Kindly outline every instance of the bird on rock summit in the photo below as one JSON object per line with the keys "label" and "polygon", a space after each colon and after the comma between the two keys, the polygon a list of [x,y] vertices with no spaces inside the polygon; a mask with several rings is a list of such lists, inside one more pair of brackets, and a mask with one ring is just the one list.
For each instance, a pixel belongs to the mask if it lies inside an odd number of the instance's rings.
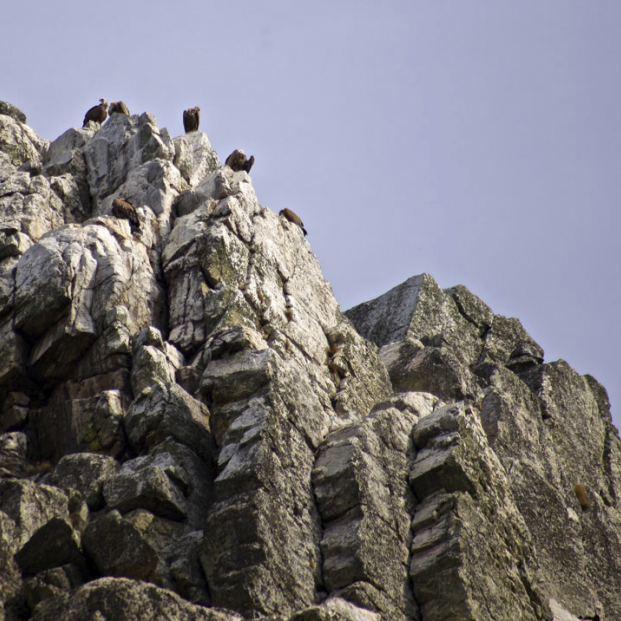
{"label": "bird on rock summit", "polygon": [[116,102],[112,101],[109,106],[108,115],[111,117],[113,113],[118,113],[127,115],[131,115],[127,107],[123,101]]}
{"label": "bird on rock summit", "polygon": [[224,164],[228,166],[235,172],[245,171],[249,173],[255,161],[254,155],[247,158],[243,150],[237,149],[229,155]]}
{"label": "bird on rock summit", "polygon": [[100,124],[104,122],[107,117],[107,111],[108,105],[105,99],[101,97],[100,104],[89,109],[86,114],[84,118],[83,127],[85,127],[89,121],[93,121]]}
{"label": "bird on rock summit", "polygon": [[183,111],[183,121],[184,129],[186,133],[197,131],[199,127],[200,121],[200,108],[201,107],[197,106]]}
{"label": "bird on rock summit", "polygon": [[291,209],[285,208],[279,212],[279,215],[284,216],[288,220],[301,228],[305,236],[308,234],[304,227],[303,223],[299,217]]}

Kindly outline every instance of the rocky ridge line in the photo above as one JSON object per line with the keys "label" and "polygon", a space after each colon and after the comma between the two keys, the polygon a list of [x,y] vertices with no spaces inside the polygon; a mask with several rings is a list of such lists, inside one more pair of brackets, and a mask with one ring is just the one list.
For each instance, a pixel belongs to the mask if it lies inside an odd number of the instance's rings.
{"label": "rocky ridge line", "polygon": [[[69,130],[52,143],[40,139],[15,107],[0,103],[0,567],[0,619],[237,619],[242,616],[292,620],[611,619],[621,616],[619,500],[620,441],[611,421],[605,390],[590,376],[580,377],[564,361],[543,364],[543,352],[517,321],[497,315],[463,286],[442,291],[429,275],[416,276],[382,296],[342,314],[301,229],[257,202],[249,175],[222,165],[202,131],[173,138],[149,115],[113,115],[107,122]],[[139,226],[113,216],[112,202],[120,196],[137,207]]]}

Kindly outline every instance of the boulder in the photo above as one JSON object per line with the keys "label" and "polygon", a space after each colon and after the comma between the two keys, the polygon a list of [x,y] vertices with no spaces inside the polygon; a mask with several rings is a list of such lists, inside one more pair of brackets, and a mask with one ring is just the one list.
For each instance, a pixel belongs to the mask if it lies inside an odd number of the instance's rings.
{"label": "boulder", "polygon": [[194,186],[201,181],[210,173],[217,169],[220,165],[219,159],[212,147],[206,134],[197,131],[184,134],[174,139],[175,153],[173,163],[179,170],[186,181],[192,186]]}
{"label": "boulder", "polygon": [[147,581],[153,579],[157,567],[158,557],[156,550],[148,542],[137,527],[117,511],[113,510],[92,520],[86,529],[83,536],[83,543],[85,552],[95,565],[101,575],[129,577]]}
{"label": "boulder", "polygon": [[241,621],[241,617],[225,612],[191,604],[172,592],[152,585],[122,578],[106,577],[86,584],[70,596],[51,599],[38,606],[32,619],[34,621],[56,621],[60,619],[67,621],[83,621],[87,619],[107,618],[117,621],[166,621],[170,619],[177,621]]}
{"label": "boulder", "polygon": [[28,541],[20,549],[15,556],[18,565],[24,574],[35,574],[45,570],[71,563],[79,564],[83,561],[80,539],[70,523],[60,518],[54,517],[38,529]]}
{"label": "boulder", "polygon": [[100,509],[103,503],[102,489],[104,481],[114,476],[118,469],[119,465],[112,457],[90,453],[74,453],[62,457],[52,472],[49,479],[50,483],[67,491],[73,489],[79,491],[91,510]]}

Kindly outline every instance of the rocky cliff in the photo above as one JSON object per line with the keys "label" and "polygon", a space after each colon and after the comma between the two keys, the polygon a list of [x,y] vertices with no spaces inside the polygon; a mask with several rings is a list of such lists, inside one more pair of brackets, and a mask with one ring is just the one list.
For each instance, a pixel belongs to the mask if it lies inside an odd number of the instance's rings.
{"label": "rocky cliff", "polygon": [[[543,363],[543,352],[516,320],[499,316],[462,285],[443,291],[429,275],[415,276],[379,298],[342,313],[300,228],[257,202],[249,174],[222,165],[203,132],[193,132],[174,139],[149,115],[114,115],[104,123],[69,130],[51,143],[38,137],[15,107],[0,105],[0,620],[230,620],[248,617],[303,621],[578,620],[621,619],[621,442],[611,422],[606,392],[591,376],[579,376],[566,362]],[[135,206],[138,223],[113,215],[117,197]]]}

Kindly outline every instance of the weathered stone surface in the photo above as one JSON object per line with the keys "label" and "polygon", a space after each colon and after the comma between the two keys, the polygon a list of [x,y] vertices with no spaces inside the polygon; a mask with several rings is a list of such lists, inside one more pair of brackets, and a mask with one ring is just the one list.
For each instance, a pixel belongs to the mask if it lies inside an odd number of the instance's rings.
{"label": "weathered stone surface", "polygon": [[[543,351],[525,331],[517,319],[494,315],[489,307],[464,287],[459,285],[443,292],[428,274],[413,277],[378,298],[355,307],[346,312],[360,333],[382,347],[387,347],[395,353],[400,342],[420,343],[426,348],[431,347],[449,350],[441,353],[441,358],[457,358],[456,363],[464,368],[488,361],[497,361],[518,372],[539,364],[543,361]],[[392,362],[396,373],[405,364],[410,366],[409,371],[403,371],[410,382],[417,381],[419,364],[414,364],[403,358]],[[444,360],[440,365],[448,376],[462,376],[466,373],[465,369],[458,371],[455,363]],[[426,360],[426,353],[412,352],[412,356]],[[449,384],[462,384],[464,380],[449,380]],[[472,385],[472,380],[467,377],[467,383]],[[464,398],[455,393],[454,398]],[[437,353],[430,356],[438,358]],[[420,375],[427,375],[423,370]]]}
{"label": "weathered stone surface", "polygon": [[256,399],[233,420],[224,438],[214,491],[215,501],[208,515],[201,559],[208,581],[214,605],[247,612],[254,609],[266,613],[291,611],[314,603],[316,584],[319,579],[319,522],[313,500],[310,482],[313,454],[295,428],[285,420],[286,412],[281,406],[269,407],[265,401]]}
{"label": "weathered stone surface", "polygon": [[134,336],[133,343],[133,360],[131,376],[132,388],[134,395],[138,395],[143,389],[156,384],[165,385],[175,381],[176,371],[183,365],[183,356],[174,346],[169,343],[164,344],[160,331],[155,328],[149,328]]}
{"label": "weathered stone surface", "polygon": [[72,128],[68,130],[55,140],[50,143],[45,155],[43,163],[47,173],[52,176],[59,176],[70,172],[73,177],[86,178],[86,165],[82,151],[82,149],[93,136],[96,131],[91,127],[84,128]]}
{"label": "weathered stone surface", "polygon": [[131,171],[146,163],[155,159],[172,160],[174,153],[174,145],[166,129],[161,131],[157,128],[155,118],[147,112],[139,116],[116,114],[84,145],[83,151],[87,166],[87,177],[92,196],[101,199],[115,191],[127,178]]}
{"label": "weathered stone surface", "polygon": [[190,532],[180,539],[176,539],[174,547],[171,551],[170,572],[179,594],[190,602],[207,606],[211,604],[206,578],[200,561],[199,552],[203,534],[202,530]]}
{"label": "weathered stone surface", "polygon": [[168,621],[173,618],[177,621],[239,621],[240,617],[220,611],[190,604],[172,592],[147,584],[121,578],[101,578],[82,587],[71,596],[52,599],[38,607],[32,621],[97,621],[104,619],[113,619],[117,621]]}
{"label": "weathered stone surface", "polygon": [[436,347],[430,346],[419,349],[408,339],[398,342],[385,345],[380,351],[380,356],[385,363],[395,390],[404,391],[410,391],[431,392],[446,401],[469,399],[475,398],[480,392],[475,378],[468,368],[462,364],[449,347]]}
{"label": "weathered stone surface", "polygon": [[142,535],[139,529],[117,511],[113,510],[109,513],[98,517],[90,522],[83,535],[82,541],[85,551],[95,564],[101,575],[121,576],[145,580],[151,580],[155,573],[158,561],[158,554]]}
{"label": "weathered stone surface", "polygon": [[14,548],[12,539],[16,530],[15,523],[0,509],[0,565],[1,569],[0,574],[0,618],[9,620],[18,619],[18,615],[24,612],[25,607],[22,576],[14,557]]}
{"label": "weathered stone surface", "polygon": [[40,139],[34,130],[24,124],[25,120],[21,122],[19,111],[8,103],[11,108],[3,107],[4,112],[0,111],[0,151],[8,155],[13,166],[18,167],[26,163],[32,163],[40,166],[42,157],[48,145],[48,141]]}
{"label": "weathered stone surface", "polygon": [[[125,406],[122,394],[116,390],[105,390],[92,397],[82,399],[79,393],[80,385],[76,391],[72,391],[73,386],[68,383],[58,388],[50,399],[47,406],[33,415],[33,426],[37,431],[41,457],[58,461],[62,456],[81,451],[100,453],[116,457],[126,449],[126,444],[123,420]],[[121,384],[123,378],[112,375],[111,383]],[[95,390],[106,386],[96,385]]]}
{"label": "weathered stone surface", "polygon": [[427,273],[412,278],[376,299],[362,304],[345,312],[361,334],[381,347],[389,343],[401,340],[408,336],[418,339],[425,345],[440,346],[443,342],[457,351],[456,355],[464,362],[471,364],[477,360],[482,348],[478,332],[474,325],[463,316],[453,298],[445,293]]}
{"label": "weathered stone surface", "polygon": [[[151,115],[115,115],[106,123],[67,131],[50,145],[27,128],[19,115],[0,107],[0,469],[0,616],[9,619],[234,619],[234,615],[182,602],[172,591],[195,603],[225,607],[250,617],[371,620],[538,619],[621,618],[618,578],[621,570],[621,441],[611,423],[606,391],[590,376],[580,377],[564,362],[543,364],[543,353],[517,320],[500,316],[462,285],[443,291],[429,275],[417,276],[343,316],[301,229],[258,203],[249,174],[220,165],[205,135],[197,131],[172,140]],[[114,216],[111,205],[119,196],[135,205],[138,223]],[[81,533],[91,574],[83,576],[77,552],[69,564],[63,554],[76,546]],[[23,577],[14,557],[18,551],[25,572],[64,563]],[[134,578],[100,578],[79,589],[82,578],[93,579],[97,573]]]}
{"label": "weathered stone surface", "polygon": [[23,124],[26,124],[27,118],[25,114],[15,106],[7,102],[0,101],[0,115],[6,115]]}
{"label": "weathered stone surface", "polygon": [[54,190],[49,179],[41,175],[32,177],[29,173],[16,171],[5,179],[0,185],[0,255],[5,256],[18,256],[22,254],[45,234],[65,224],[68,210]]}
{"label": "weathered stone surface", "polygon": [[346,600],[339,597],[330,597],[319,606],[312,607],[297,613],[292,616],[289,621],[330,621],[336,619],[340,621],[378,621],[381,617],[379,614],[356,606]]}
{"label": "weathered stone surface", "polygon": [[187,505],[182,493],[178,488],[169,478],[163,468],[151,464],[144,458],[136,458],[125,463],[118,474],[106,480],[103,485],[103,494],[107,505],[124,513],[137,508],[145,508],[161,516],[176,520],[183,520],[187,513]]}
{"label": "weathered stone surface", "polygon": [[74,489],[79,491],[90,508],[94,510],[101,508],[103,501],[102,490],[103,482],[116,474],[119,464],[112,457],[90,453],[75,453],[62,457],[49,477],[49,483],[65,490]]}
{"label": "weathered stone surface", "polygon": [[[25,340],[13,330],[10,321],[0,325],[0,396],[4,396],[19,385],[20,381],[26,376],[26,365],[28,354],[28,349]],[[11,429],[16,414],[19,419],[19,412],[8,412],[8,405],[3,398],[2,429]]]}
{"label": "weathered stone surface", "polygon": [[193,449],[198,455],[211,455],[212,441],[209,423],[209,411],[203,404],[197,401],[175,383],[166,385],[156,384],[140,393],[132,404],[126,415],[125,425],[130,443],[136,450],[146,450],[159,444],[170,438]]}
{"label": "weathered stone surface", "polygon": [[145,463],[152,463],[163,469],[172,482],[180,489],[187,501],[187,525],[194,529],[202,529],[209,509],[213,501],[213,487],[215,476],[215,470],[212,452],[198,454],[188,447],[169,438],[151,449],[149,454],[145,459]]}
{"label": "weathered stone surface", "polygon": [[0,387],[0,394],[6,394],[0,407],[0,431],[22,428],[28,419],[30,399],[24,392],[10,392],[6,393]]}
{"label": "weathered stone surface", "polygon": [[184,178],[191,186],[195,185],[220,166],[219,158],[213,149],[206,134],[197,131],[185,134],[174,139],[175,155],[173,163],[179,170]]}
{"label": "weathered stone surface", "polygon": [[69,500],[67,495],[59,489],[46,485],[42,485],[26,480],[0,480],[0,510],[13,521],[15,529],[12,534],[10,541],[11,550],[15,553],[20,548],[32,537],[37,530],[53,518],[70,519],[69,512]]}
{"label": "weathered stone surface", "polygon": [[407,581],[411,515],[416,502],[408,487],[409,464],[414,460],[413,449],[409,438],[412,427],[420,417],[429,415],[438,404],[438,398],[426,393],[403,393],[379,404],[367,418],[330,434],[320,449],[313,473],[313,482],[324,532],[321,544],[324,578],[327,589],[365,608],[380,612],[387,619],[418,619],[418,609]]}
{"label": "weathered stone surface", "polygon": [[419,421],[414,428],[412,437],[418,451],[410,475],[410,483],[419,503],[412,524],[413,537],[410,570],[415,597],[421,608],[422,618],[428,620],[459,618],[482,619],[487,618],[538,619],[547,611],[537,584],[536,563],[532,563],[534,551],[528,530],[512,496],[505,472],[494,452],[485,445],[483,428],[474,412],[453,404],[439,409]]}
{"label": "weathered stone surface", "polygon": [[61,567],[56,567],[40,572],[36,576],[28,577],[24,582],[24,587],[26,600],[30,609],[34,610],[39,603],[45,600],[64,595],[69,593],[83,584],[83,578],[82,573],[78,567],[74,565],[66,565]]}
{"label": "weathered stone surface", "polygon": [[0,477],[19,477],[23,475],[26,469],[27,455],[27,438],[25,434],[21,432],[5,433],[0,435]]}
{"label": "weathered stone surface", "polygon": [[480,336],[483,336],[492,325],[494,317],[492,309],[476,296],[469,291],[464,285],[458,285],[444,290],[445,293],[451,296],[455,302],[462,316],[475,326],[478,330]]}
{"label": "weathered stone surface", "polygon": [[338,324],[325,332],[330,346],[326,350],[326,363],[337,390],[333,400],[334,408],[337,414],[345,415],[351,412],[367,413],[378,400],[388,395],[391,391],[390,381],[385,368],[378,358],[377,350],[373,344],[360,338],[345,317]]}
{"label": "weathered stone surface", "polygon": [[[120,304],[129,308],[135,327],[159,324],[161,312],[161,291],[154,277],[144,248],[128,239],[118,240],[108,228],[95,225],[68,225],[47,236],[23,255],[18,263],[16,276],[15,313],[16,328],[31,336],[39,337],[47,333],[31,356],[34,365],[46,354],[57,357],[66,348],[74,361],[85,351],[102,329],[106,311]],[[136,296],[134,289],[140,282],[141,296]],[[58,370],[51,375],[58,376]]]}
{"label": "weathered stone surface", "polygon": [[543,363],[543,350],[526,332],[518,319],[495,316],[491,328],[486,332],[484,340],[485,344],[481,358],[481,362],[490,359],[504,364],[510,369],[520,372]]}
{"label": "weathered stone surface", "polygon": [[[521,376],[527,384],[515,380],[515,375],[492,366],[490,374],[490,389],[482,404],[482,410],[492,431],[494,449],[510,474],[509,479],[513,494],[518,499],[520,510],[534,540],[538,560],[548,581],[548,589],[555,600],[576,615],[589,616],[601,608],[615,615],[619,605],[608,584],[604,584],[593,577],[617,574],[620,564],[619,554],[609,552],[619,545],[619,518],[614,508],[619,491],[619,478],[614,474],[618,442],[618,435],[611,422],[607,401],[599,386],[592,378],[580,376],[563,361],[536,366]],[[591,508],[583,511],[574,490],[578,483],[586,486]]]}
{"label": "weathered stone surface", "polygon": [[20,548],[15,557],[19,567],[25,574],[35,574],[48,569],[71,563],[80,563],[82,559],[81,546],[79,537],[70,524],[63,519],[54,517],[36,531],[26,544]]}

